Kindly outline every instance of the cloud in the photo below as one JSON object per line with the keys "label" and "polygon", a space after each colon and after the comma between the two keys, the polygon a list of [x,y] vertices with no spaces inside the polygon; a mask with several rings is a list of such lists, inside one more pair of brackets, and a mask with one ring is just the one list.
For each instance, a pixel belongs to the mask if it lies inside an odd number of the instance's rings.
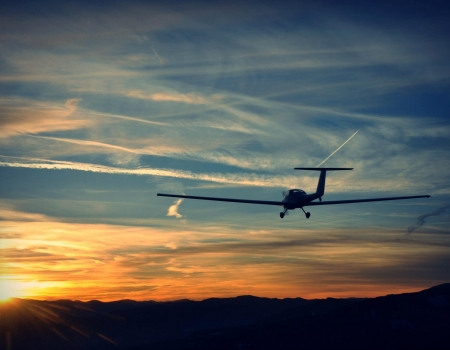
{"label": "cloud", "polygon": [[152,125],[167,126],[171,126],[171,125],[167,123],[154,121],[145,119],[127,116],[119,115],[120,114],[103,113],[92,111],[92,115],[95,116],[118,119],[146,124]]}
{"label": "cloud", "polygon": [[[161,192],[166,192],[179,193],[184,194],[184,187],[181,181],[167,181],[167,179],[156,179],[157,184],[156,187],[158,190],[158,192],[163,191]],[[166,216],[174,216],[177,218],[182,218],[182,216],[178,211],[180,205],[183,201],[183,199],[178,199],[174,204],[169,207]]]}
{"label": "cloud", "polygon": [[417,216],[417,220],[416,224],[407,228],[407,235],[411,235],[414,231],[422,226],[426,223],[426,219],[431,216],[439,216],[443,214],[449,207],[450,209],[450,205],[446,205],[446,206],[441,207],[434,211],[434,212],[422,215],[418,217]]}
{"label": "cloud", "polygon": [[49,221],[49,217],[41,214],[21,211],[18,210],[13,206],[5,204],[0,204],[0,220],[9,221],[20,221],[41,222]]}
{"label": "cloud", "polygon": [[157,52],[153,48],[153,54],[141,54],[135,53],[137,54],[124,55],[124,57],[119,60],[119,63],[127,67],[134,68],[132,69],[144,68],[149,66],[153,66],[157,65],[162,66],[167,60],[159,56]]}
{"label": "cloud", "polygon": [[203,97],[196,94],[191,93],[187,94],[175,94],[159,93],[157,94],[153,94],[151,95],[151,99],[155,101],[162,101],[181,102],[191,104],[206,104],[207,100]]}
{"label": "cloud", "polygon": [[115,165],[122,167],[139,167],[139,159],[140,159],[139,155],[123,152],[119,153],[115,153],[109,156],[108,159],[110,161]]}
{"label": "cloud", "polygon": [[31,247],[23,249],[12,248],[8,248],[0,249],[2,257],[3,263],[7,261],[19,260],[24,262],[27,261],[34,263],[42,259],[44,261],[48,262],[56,260],[72,260],[72,258],[63,256],[59,256],[46,252],[46,248],[40,247]]}
{"label": "cloud", "polygon": [[69,111],[69,115],[75,111],[77,109],[78,105],[78,103],[82,100],[78,98],[71,98],[73,99],[68,99],[65,104],[66,107]]}
{"label": "cloud", "polygon": [[[5,232],[13,229],[20,237],[2,237],[2,263],[5,283],[19,279],[24,283],[32,282],[22,296],[42,299],[65,298],[85,300],[98,299],[108,301],[126,298],[141,300],[172,300],[182,298],[202,299],[215,296],[222,297],[249,294],[272,297],[374,296],[385,288],[407,291],[418,286],[417,277],[428,273],[428,280],[437,281],[444,278],[446,269],[436,269],[448,262],[447,246],[426,244],[443,235],[416,235],[423,242],[396,239],[398,232],[374,230],[322,230],[318,236],[316,229],[302,229],[285,227],[281,230],[268,227],[256,236],[251,229],[242,229],[236,235],[236,226],[232,224],[218,227],[216,223],[192,222],[188,228],[177,221],[178,227],[160,225],[162,221],[153,220],[150,226],[132,226],[59,222],[49,218],[45,221],[30,222],[24,221],[6,222],[0,220],[0,229]],[[366,264],[359,264],[362,259]]]}
{"label": "cloud", "polygon": [[65,103],[64,107],[55,103],[35,101],[23,98],[2,98],[0,101],[0,137],[8,137],[14,135],[20,134],[48,132],[73,130],[86,127],[92,125],[92,121],[81,118],[71,117],[76,110],[79,99],[68,99]]}
{"label": "cloud", "polygon": [[197,105],[208,104],[208,99],[198,94],[194,93],[189,93],[185,94],[179,93],[159,93],[147,94],[141,91],[135,90],[136,91],[131,91],[126,95],[134,98],[147,99],[155,101],[170,102],[178,102]]}
{"label": "cloud", "polygon": [[119,146],[114,145],[101,142],[95,141],[76,139],[64,138],[52,137],[44,136],[40,136],[28,135],[31,137],[39,139],[56,141],[74,144],[76,145],[85,146],[98,147],[110,149],[114,151],[118,151],[123,152],[137,154],[145,154],[143,150],[135,150],[130,148]]}
{"label": "cloud", "polygon": [[[97,173],[130,175],[149,176],[177,179],[185,179],[209,182],[234,186],[254,186],[272,188],[297,188],[300,182],[303,188],[308,191],[316,189],[317,183],[317,177],[305,177],[299,178],[300,174],[291,172],[292,175],[279,175],[249,172],[210,172],[208,173],[166,168],[141,167],[137,168],[115,167],[96,164],[68,161],[60,161],[47,159],[18,157],[9,157],[0,155],[0,166],[17,168],[84,171]],[[351,181],[353,174],[346,174],[347,175],[334,176],[327,179],[326,193],[347,192],[361,190],[381,191],[387,188],[391,191],[399,191],[406,188],[409,190],[423,187],[420,183],[408,182],[406,181],[400,182],[395,178],[390,179],[386,177],[369,179],[362,174],[362,179],[356,178],[359,181]]]}
{"label": "cloud", "polygon": [[179,205],[183,202],[183,199],[178,199],[174,204],[170,206],[166,215],[167,216],[174,216],[177,218],[181,218],[184,217],[180,214],[178,212]]}
{"label": "cloud", "polygon": [[[92,111],[89,113],[94,116],[117,119],[151,125],[155,125],[165,127],[172,129],[184,129],[187,127],[207,128],[248,134],[252,135],[259,134],[266,134],[264,131],[258,130],[253,126],[248,126],[244,125],[238,121],[226,120],[215,118],[207,119],[202,117],[201,121],[191,118],[186,118],[186,110],[179,110],[178,112],[166,113],[157,116],[158,119],[164,118],[166,119],[179,117],[179,119],[173,123],[163,122],[115,114]],[[194,111],[195,114],[200,114],[219,109],[221,106],[209,104],[207,107],[202,107],[202,109]],[[217,97],[218,100],[223,97]]]}

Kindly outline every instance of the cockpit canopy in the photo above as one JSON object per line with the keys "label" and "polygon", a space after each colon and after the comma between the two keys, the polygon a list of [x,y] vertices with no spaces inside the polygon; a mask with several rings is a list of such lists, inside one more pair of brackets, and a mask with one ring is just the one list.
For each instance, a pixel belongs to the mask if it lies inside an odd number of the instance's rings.
{"label": "cockpit canopy", "polygon": [[292,189],[288,191],[288,194],[306,194],[305,191],[304,191],[300,189]]}

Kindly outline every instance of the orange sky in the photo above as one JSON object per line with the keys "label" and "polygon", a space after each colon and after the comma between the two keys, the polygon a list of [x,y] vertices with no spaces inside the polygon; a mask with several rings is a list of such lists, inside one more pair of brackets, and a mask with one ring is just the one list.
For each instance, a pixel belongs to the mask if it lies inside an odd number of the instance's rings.
{"label": "orange sky", "polygon": [[[150,300],[203,299],[210,297],[227,297],[248,294],[259,296],[280,298],[289,297],[319,298],[328,297],[363,297],[418,290],[430,286],[425,282],[412,283],[402,275],[405,267],[419,265],[430,254],[438,258],[446,254],[445,249],[436,245],[424,245],[419,242],[422,237],[416,236],[417,243],[402,239],[403,233],[395,232],[378,234],[374,231],[310,230],[280,230],[242,231],[238,234],[226,227],[219,229],[202,225],[183,229],[182,223],[176,230],[138,226],[127,226],[57,222],[48,217],[9,211],[10,216],[22,217],[22,221],[2,221],[0,226],[3,240],[3,252],[0,259],[2,272],[2,298],[15,297],[42,299],[69,299],[110,301],[120,299]],[[439,237],[430,237],[436,242]]]}

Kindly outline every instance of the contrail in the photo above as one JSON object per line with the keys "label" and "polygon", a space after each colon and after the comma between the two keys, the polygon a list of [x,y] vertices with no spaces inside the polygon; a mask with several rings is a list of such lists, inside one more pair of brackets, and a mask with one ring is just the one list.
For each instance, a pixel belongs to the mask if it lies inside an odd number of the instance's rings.
{"label": "contrail", "polygon": [[166,61],[162,58],[160,56],[156,51],[153,46],[151,48],[153,52],[158,60],[160,65],[163,65],[165,62]]}
{"label": "contrail", "polygon": [[439,216],[443,214],[446,210],[446,209],[450,208],[450,204],[442,207],[431,213],[422,215],[418,217],[417,216],[417,220],[416,224],[407,228],[407,236],[411,235],[413,231],[420,227],[426,223],[426,218],[430,217],[431,216]]}
{"label": "contrail", "polygon": [[[183,179],[188,179],[220,183],[250,186],[273,187],[284,187],[286,183],[295,181],[290,177],[286,177],[252,174],[222,174],[216,173],[210,174],[200,173],[194,173],[187,171],[169,169],[147,168],[130,169],[124,168],[118,168],[95,164],[84,163],[68,161],[58,161],[46,159],[31,158],[13,157],[4,156],[0,155],[0,167],[13,167],[37,169],[66,170],[74,170],[101,173],[116,174],[139,175],[145,175]],[[136,154],[153,154],[145,150],[137,150],[108,144],[95,141],[65,139],[32,135],[27,136],[90,146],[95,146],[108,148]],[[318,167],[324,163],[347,143],[360,131],[358,129],[354,134],[317,166]],[[11,159],[16,161],[4,161],[4,159]],[[16,159],[20,159],[19,163]]]}
{"label": "contrail", "polygon": [[[294,181],[292,177],[281,177],[269,175],[234,173],[236,174],[206,173],[195,173],[181,170],[158,168],[139,168],[135,169],[123,168],[119,168],[95,164],[74,162],[70,161],[59,161],[44,159],[0,156],[0,167],[58,170],[74,170],[98,173],[133,175],[143,175],[161,177],[167,177],[177,179],[185,179],[205,181],[218,183],[250,186],[273,187],[281,187],[283,183]],[[14,161],[3,161],[8,158]]]}
{"label": "contrail", "polygon": [[74,144],[85,146],[93,146],[98,147],[109,148],[125,152],[137,154],[145,154],[143,150],[136,150],[124,147],[108,144],[96,141],[82,140],[73,139],[65,138],[61,138],[45,136],[29,135],[25,135],[29,137],[36,138],[50,140],[62,142]]}
{"label": "contrail", "polygon": [[358,133],[359,129],[355,132],[355,133],[348,138],[344,143],[333,152],[324,160],[315,167],[317,167],[321,166],[323,164],[337,152],[346,144]]}

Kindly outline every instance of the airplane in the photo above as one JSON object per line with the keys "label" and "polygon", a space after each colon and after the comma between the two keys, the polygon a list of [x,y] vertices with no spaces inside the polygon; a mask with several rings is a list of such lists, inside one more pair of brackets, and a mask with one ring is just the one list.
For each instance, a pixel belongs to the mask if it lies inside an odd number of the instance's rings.
{"label": "airplane", "polygon": [[[395,197],[374,198],[364,199],[338,200],[334,201],[321,201],[325,191],[325,187],[326,171],[332,171],[353,170],[353,168],[294,168],[294,170],[301,170],[320,171],[320,174],[317,187],[316,192],[311,194],[306,194],[302,189],[292,189],[288,190],[281,201],[269,201],[227,198],[192,196],[157,193],[157,196],[174,197],[179,198],[229,202],[282,206],[285,210],[279,213],[281,220],[285,216],[288,210],[293,210],[299,207],[303,211],[307,219],[311,216],[310,212],[306,212],[302,207],[311,206],[356,203],[363,202],[386,201],[419,198],[429,198],[430,195]],[[314,201],[319,198],[319,201]]]}

